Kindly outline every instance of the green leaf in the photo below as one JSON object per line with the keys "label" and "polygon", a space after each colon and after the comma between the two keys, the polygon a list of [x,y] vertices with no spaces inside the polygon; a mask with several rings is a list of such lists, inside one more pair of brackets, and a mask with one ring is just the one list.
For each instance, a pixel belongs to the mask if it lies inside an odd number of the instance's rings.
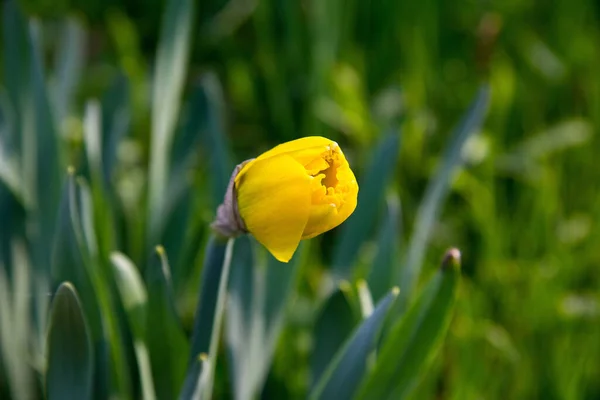
{"label": "green leaf", "polygon": [[188,366],[185,383],[180,398],[183,399],[192,399],[195,391],[200,374],[202,365],[199,361],[199,355],[209,353],[210,341],[214,322],[216,305],[222,270],[225,257],[226,243],[214,237],[211,237],[205,249],[205,255],[199,294],[195,315]]}
{"label": "green leaf", "polygon": [[[212,391],[222,319],[224,311],[234,244],[234,239],[229,239],[226,245],[219,239],[213,237],[209,242],[206,249],[204,268],[202,276],[202,285],[194,323],[194,330],[192,340],[192,348],[185,382],[179,399],[187,399],[196,398],[199,380],[203,380],[201,398],[209,400],[212,396]],[[199,362],[199,357],[208,362]],[[203,370],[203,365],[209,370]],[[205,357],[208,352],[208,358]]]}
{"label": "green leaf", "polygon": [[82,306],[88,322],[95,355],[95,383],[94,392],[100,397],[107,397],[110,363],[107,348],[108,341],[105,332],[104,319],[102,315],[95,287],[89,273],[89,258],[86,251],[80,246],[82,235],[78,206],[78,197],[77,188],[75,183],[74,170],[69,169],[68,177],[63,187],[63,193],[60,206],[56,233],[53,243],[53,249],[51,261],[51,277],[53,286],[64,281],[71,282],[80,289]]}
{"label": "green leaf", "polygon": [[4,78],[11,107],[11,119],[13,128],[4,139],[4,146],[19,156],[10,157],[22,168],[19,175],[21,188],[19,197],[32,209],[30,221],[34,234],[31,239],[34,244],[34,265],[46,275],[49,265],[48,261],[51,251],[51,245],[58,202],[60,195],[59,189],[60,185],[58,170],[59,149],[57,143],[57,135],[49,103],[44,77],[44,71],[37,36],[39,26],[32,22],[28,24],[18,7],[12,0],[3,5],[4,16],[3,27],[5,50],[3,59],[5,63]]}
{"label": "green leaf", "polygon": [[[101,119],[102,137],[102,161],[104,181],[108,184],[111,180],[112,175],[117,159],[117,150],[119,145],[129,130],[131,121],[131,117],[129,93],[129,82],[124,76],[119,75],[104,94],[101,101],[102,121]],[[111,189],[111,184],[107,186]]]}
{"label": "green leaf", "polygon": [[232,365],[231,370],[236,399],[250,399],[256,397],[260,392],[267,376],[282,325],[285,308],[293,291],[295,279],[297,275],[301,250],[287,264],[281,263],[266,253],[263,247],[247,235],[237,239],[232,262],[232,271],[229,289],[229,298],[227,318],[227,342]]}
{"label": "green leaf", "polygon": [[[96,353],[96,365],[95,394],[110,389],[108,385],[108,371],[114,371],[115,386],[118,393],[130,393],[129,371],[126,366],[124,345],[116,316],[116,308],[111,296],[114,292],[99,257],[95,233],[92,198],[88,186],[82,178],[74,176],[75,172],[70,167],[67,182],[64,187],[58,223],[58,228],[54,243],[52,262],[52,276],[55,282],[69,280],[80,288],[82,303],[87,316]],[[106,353],[110,351],[110,359]]]}
{"label": "green leaf", "polygon": [[9,143],[10,137],[14,134],[15,126],[9,113],[10,107],[9,100],[4,91],[0,89],[0,185],[4,186],[14,198],[24,205],[25,199],[22,190],[22,181],[19,166],[19,158],[18,153],[15,149],[10,147]]}
{"label": "green leaf", "polygon": [[[45,285],[35,285],[43,291],[31,297],[30,291],[32,280],[31,269],[26,249],[25,243],[13,238],[11,249],[12,263],[13,267],[12,271],[5,271],[5,266],[0,260],[0,327],[0,365],[0,373],[6,383],[4,390],[10,390],[11,395],[6,395],[7,398],[33,398],[36,392],[35,375],[31,368],[32,364],[39,366],[46,362],[35,356],[41,355],[45,340],[45,332],[46,324],[43,317],[37,320],[38,325],[32,324],[31,313],[32,309],[45,316],[48,309],[46,300],[48,291]],[[6,272],[12,273],[11,280]],[[30,357],[23,357],[24,353]]]}
{"label": "green leaf", "polygon": [[166,191],[169,178],[170,155],[180,104],[189,52],[191,37],[193,11],[193,0],[169,0],[166,5],[156,58],[152,102],[152,114],[151,151],[149,169],[149,181],[148,216],[150,224],[148,232],[150,243],[157,238],[162,225],[162,217]]}
{"label": "green leaf", "polygon": [[385,295],[394,281],[399,263],[399,249],[401,245],[401,233],[400,202],[397,196],[389,196],[386,213],[379,231],[376,243],[377,245],[377,251],[368,275],[368,284],[374,301],[377,301]]}
{"label": "green leaf", "polygon": [[75,90],[81,76],[84,64],[86,43],[85,37],[86,33],[80,23],[75,18],[69,18],[62,23],[58,48],[56,56],[55,74],[53,78],[52,92],[53,104],[56,119],[60,124],[69,116],[73,103]]}
{"label": "green leaf", "polygon": [[189,347],[178,317],[176,313],[171,284],[170,270],[164,249],[158,246],[147,271],[147,292],[152,294],[147,301],[146,326],[145,335],[151,362],[153,380],[155,385],[157,399],[175,399],[185,378],[186,361],[189,353]]}
{"label": "green leaf", "polygon": [[203,76],[200,82],[200,87],[194,95],[192,103],[197,112],[202,112],[203,120],[202,133],[201,137],[203,146],[206,150],[205,156],[209,159],[210,177],[212,185],[212,205],[214,209],[222,202],[233,168],[229,153],[228,154],[224,122],[224,102],[222,90],[220,83],[215,74],[210,73]]}
{"label": "green leaf", "polygon": [[26,88],[30,79],[30,63],[29,41],[26,21],[15,0],[10,0],[3,3],[2,35],[3,33],[3,55],[2,59],[4,63],[3,74],[3,85],[5,85],[12,113],[13,129],[7,132],[5,145],[12,150],[20,154],[22,145],[22,119]]}
{"label": "green leaf", "polygon": [[49,101],[44,74],[44,67],[42,62],[40,44],[37,37],[39,26],[30,24],[29,44],[31,64],[31,89],[27,111],[31,113],[27,119],[32,125],[27,125],[31,130],[27,129],[23,130],[24,144],[24,165],[31,166],[32,170],[25,174],[24,179],[28,182],[34,183],[30,193],[35,202],[39,227],[39,235],[36,247],[39,251],[35,261],[40,265],[49,267],[47,260],[51,251],[50,246],[54,233],[60,196],[59,155],[58,136]]}
{"label": "green leaf", "polygon": [[490,95],[488,86],[482,86],[471,106],[453,133],[450,143],[446,149],[436,175],[429,183],[416,217],[415,226],[407,252],[406,259],[399,282],[401,290],[400,302],[404,305],[408,299],[420,274],[424,255],[428,241],[444,200],[448,193],[451,178],[462,163],[462,158],[461,154],[464,144],[471,135],[478,130],[483,121],[486,113]]}
{"label": "green leaf", "polygon": [[337,289],[325,302],[322,309],[317,318],[314,330],[314,341],[315,341],[310,364],[312,381],[314,386],[325,371],[333,357],[357,324],[358,317],[349,298],[352,294],[352,290],[350,286],[346,281],[342,281]]}
{"label": "green leaf", "polygon": [[131,260],[124,255],[118,252],[111,253],[110,259],[113,266],[115,279],[126,314],[130,329],[133,335],[134,349],[140,377],[142,393],[142,398],[146,400],[151,400],[156,398],[147,344],[145,340],[145,325],[147,310],[147,293],[142,279],[136,267]]}
{"label": "green leaf", "polygon": [[101,120],[102,113],[100,103],[95,100],[90,100],[86,103],[84,119],[83,121],[84,125],[83,130],[84,135],[85,153],[92,183],[96,183],[103,184],[102,177],[102,173],[103,169],[102,164],[103,157],[102,152],[103,148],[102,143]]}
{"label": "green leaf", "polygon": [[209,349],[218,292],[221,276],[221,272],[225,258],[226,242],[213,237],[211,237],[206,247],[198,300],[191,343],[191,352],[188,358],[191,365],[201,353],[208,353]]}
{"label": "green leaf", "polygon": [[208,357],[208,355],[204,353],[201,353],[197,361],[198,367],[193,368],[198,370],[198,376],[195,388],[194,387],[193,392],[187,393],[183,393],[188,397],[182,397],[183,399],[198,400],[203,399],[209,384],[210,374],[210,367]]}
{"label": "green leaf", "polygon": [[76,399],[91,399],[93,392],[93,352],[90,335],[81,305],[74,287],[68,282],[60,285],[52,303],[47,342],[48,356],[46,378],[46,391],[48,400]]}
{"label": "green leaf", "polygon": [[142,279],[136,267],[130,259],[123,254],[118,252],[111,253],[110,259],[115,273],[115,281],[125,309],[127,313],[133,335],[137,338],[143,336],[147,305],[148,297],[147,292]]}
{"label": "green leaf", "polygon": [[17,172],[17,168],[3,153],[1,139],[0,141],[0,221],[3,221],[3,229],[0,229],[0,263],[4,262],[5,266],[9,275],[12,269],[11,256],[11,242],[15,236],[21,235],[25,228],[26,214],[26,209],[24,205],[24,200],[21,196],[20,189],[20,181]]}
{"label": "green leaf", "polygon": [[361,246],[368,238],[373,228],[383,202],[387,186],[393,176],[399,153],[400,141],[400,133],[392,132],[385,137],[373,152],[370,165],[359,184],[360,188],[357,208],[344,224],[338,241],[334,249],[333,270],[339,279],[349,278]]}
{"label": "green leaf", "polygon": [[460,254],[457,249],[452,249],[446,255],[442,266],[429,281],[404,316],[395,323],[388,334],[380,350],[377,362],[373,370],[361,387],[357,399],[401,399],[406,397],[418,382],[425,369],[430,363],[441,345],[448,329],[452,314],[460,275]]}
{"label": "green leaf", "polygon": [[351,399],[364,376],[370,356],[375,348],[388,311],[398,295],[398,288],[393,288],[377,305],[371,315],[361,323],[344,345],[336,354],[321,377],[310,397],[312,399]]}

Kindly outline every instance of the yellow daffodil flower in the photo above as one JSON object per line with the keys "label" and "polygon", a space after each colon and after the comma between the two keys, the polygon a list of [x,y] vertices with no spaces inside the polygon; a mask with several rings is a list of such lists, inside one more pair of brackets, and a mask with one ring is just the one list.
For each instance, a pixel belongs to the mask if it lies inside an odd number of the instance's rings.
{"label": "yellow daffodil flower", "polygon": [[[291,259],[301,240],[311,238],[335,228],[349,217],[356,207],[358,190],[356,179],[342,151],[336,142],[322,137],[307,137],[282,144],[237,167],[224,203],[218,211],[217,221],[213,224],[217,231],[233,233],[237,230],[248,231],[280,261],[287,262]],[[236,225],[235,229],[222,229],[226,225]],[[227,220],[226,224],[218,223],[220,219]]]}

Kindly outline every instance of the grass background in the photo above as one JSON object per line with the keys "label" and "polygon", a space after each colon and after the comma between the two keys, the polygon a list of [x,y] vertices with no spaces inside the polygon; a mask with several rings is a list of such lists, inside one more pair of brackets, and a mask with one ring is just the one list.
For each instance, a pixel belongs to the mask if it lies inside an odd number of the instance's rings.
{"label": "grass background", "polygon": [[[444,346],[412,397],[418,398],[471,399],[490,398],[596,399],[600,397],[600,254],[597,249],[600,215],[600,170],[597,166],[600,116],[600,4],[592,0],[516,1],[407,2],[238,0],[194,2],[181,105],[167,96],[152,108],[152,80],[161,67],[154,65],[165,3],[155,0],[145,2],[21,0],[18,6],[37,21],[38,42],[58,134],[58,149],[47,148],[59,158],[60,172],[69,164],[86,171],[88,161],[82,161],[84,116],[89,99],[99,99],[103,107],[102,122],[108,122],[106,109],[121,111],[125,126],[114,152],[114,170],[107,174],[107,185],[120,204],[114,221],[100,236],[100,251],[121,250],[139,265],[145,265],[150,244],[163,243],[169,255],[179,313],[188,332],[191,328],[208,227],[233,165],[282,142],[303,136],[323,135],[339,142],[360,179],[372,158],[372,150],[390,130],[401,132],[386,198],[389,206],[400,204],[394,258],[403,258],[426,187],[437,169],[453,128],[464,114],[482,83],[489,83],[491,97],[484,125],[462,148],[464,167],[451,178],[449,195],[436,222],[424,259],[424,277],[433,271],[446,247],[456,246],[463,252],[463,275],[453,319]],[[302,269],[263,396],[304,397],[311,346],[311,312],[333,258],[338,230],[310,242],[307,252],[310,266]],[[153,174],[151,140],[157,109],[171,107],[180,110],[174,124],[172,177],[188,188],[189,215],[169,216],[171,223],[156,237],[148,239],[154,219],[144,214],[154,200],[143,195]],[[20,68],[8,63],[9,55],[24,48],[5,16],[3,6],[2,99],[8,98]],[[383,219],[361,224],[369,240],[360,248],[357,265],[369,265],[381,244],[377,235]],[[5,233],[16,226],[18,217],[3,214],[0,227]],[[217,368],[217,387],[227,387],[225,365]],[[195,139],[193,124],[217,134]],[[176,163],[190,147],[189,163]],[[9,250],[3,248],[3,265],[9,266]],[[20,147],[17,135],[6,147]]]}

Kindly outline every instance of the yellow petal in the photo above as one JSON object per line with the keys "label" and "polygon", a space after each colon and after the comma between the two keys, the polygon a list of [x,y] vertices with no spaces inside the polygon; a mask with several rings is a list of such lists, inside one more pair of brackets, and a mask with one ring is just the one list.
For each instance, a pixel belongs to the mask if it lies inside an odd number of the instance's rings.
{"label": "yellow petal", "polygon": [[[326,203],[318,204],[313,201],[308,222],[303,233],[302,239],[309,239],[332,229],[336,227],[346,220],[354,211],[357,205],[358,186],[351,170],[347,169],[342,175],[345,185],[344,192],[340,194],[341,198],[337,203]],[[313,189],[313,196],[316,190]]]}
{"label": "yellow petal", "polygon": [[[262,154],[260,156],[246,164],[239,173],[236,179],[236,182],[244,175],[249,168],[251,168],[253,163],[258,161],[267,159],[278,155],[287,154],[299,163],[305,166],[315,162],[316,159],[318,163],[322,161],[319,157],[328,147],[335,144],[335,142],[329,139],[322,137],[315,136],[313,137],[306,137],[281,144]],[[313,169],[315,174],[319,169]]]}
{"label": "yellow petal", "polygon": [[310,178],[302,165],[286,154],[282,154],[263,159],[257,159],[246,165],[236,179],[237,196],[239,213],[245,224],[248,231],[280,261],[288,262],[297,248],[309,217],[311,204]]}
{"label": "yellow petal", "polygon": [[298,139],[281,144],[266,152],[261,155],[258,159],[263,159],[271,157],[282,154],[294,152],[304,152],[309,149],[316,148],[322,148],[330,145],[335,142],[331,140],[323,137],[316,136],[311,137],[306,137]]}

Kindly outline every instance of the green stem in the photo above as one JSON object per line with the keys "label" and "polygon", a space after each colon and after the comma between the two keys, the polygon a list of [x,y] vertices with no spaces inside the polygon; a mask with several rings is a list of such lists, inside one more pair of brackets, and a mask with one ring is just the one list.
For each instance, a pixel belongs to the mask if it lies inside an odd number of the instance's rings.
{"label": "green stem", "polygon": [[234,243],[235,239],[230,238],[227,243],[224,260],[221,273],[213,323],[209,350],[208,363],[208,369],[209,367],[203,398],[207,400],[212,397],[212,393],[217,354],[221,329],[222,321],[224,313],[226,296]]}

